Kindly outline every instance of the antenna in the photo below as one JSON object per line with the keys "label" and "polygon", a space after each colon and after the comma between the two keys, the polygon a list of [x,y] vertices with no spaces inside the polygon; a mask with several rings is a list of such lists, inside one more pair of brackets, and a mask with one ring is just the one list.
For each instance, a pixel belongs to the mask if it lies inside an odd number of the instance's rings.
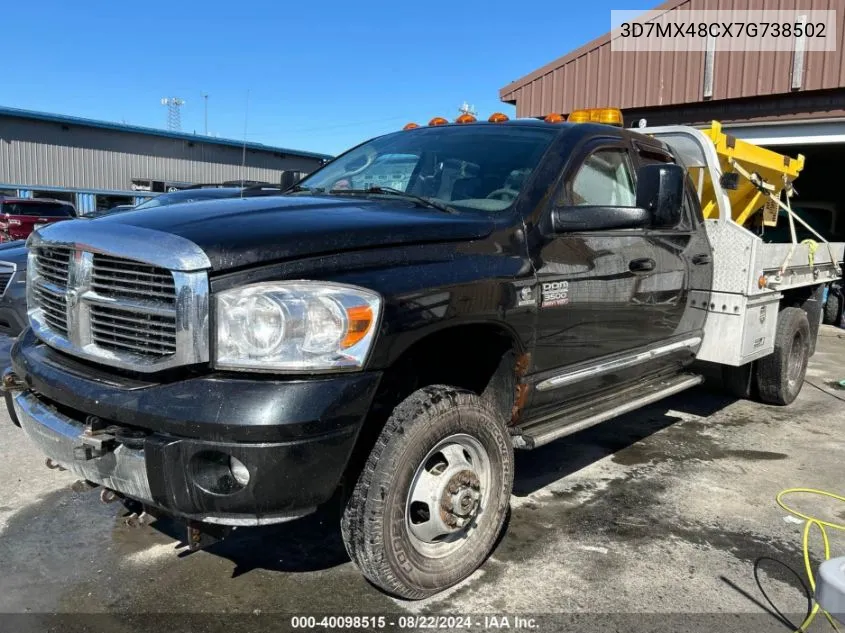
{"label": "antenna", "polygon": [[167,129],[171,131],[181,131],[181,106],[185,105],[185,101],[178,97],[173,97],[169,98],[162,98],[160,103],[168,108],[167,121]]}
{"label": "antenna", "polygon": [[208,101],[209,97],[208,93],[202,93],[202,97],[204,101],[204,133],[207,137],[208,133]]}
{"label": "antenna", "polygon": [[467,114],[475,116],[477,113],[474,106],[469,104],[465,100],[461,106],[460,106],[458,110],[460,114]]}

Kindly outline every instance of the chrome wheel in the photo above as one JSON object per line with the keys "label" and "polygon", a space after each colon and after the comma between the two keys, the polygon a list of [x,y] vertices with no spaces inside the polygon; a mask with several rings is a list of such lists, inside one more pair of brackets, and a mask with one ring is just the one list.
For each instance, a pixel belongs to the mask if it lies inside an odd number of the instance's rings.
{"label": "chrome wheel", "polygon": [[466,434],[456,434],[441,440],[426,456],[418,467],[411,482],[405,511],[406,523],[411,543],[418,552],[428,557],[436,558],[446,556],[458,550],[472,534],[489,503],[491,484],[491,465],[486,451],[478,439]]}

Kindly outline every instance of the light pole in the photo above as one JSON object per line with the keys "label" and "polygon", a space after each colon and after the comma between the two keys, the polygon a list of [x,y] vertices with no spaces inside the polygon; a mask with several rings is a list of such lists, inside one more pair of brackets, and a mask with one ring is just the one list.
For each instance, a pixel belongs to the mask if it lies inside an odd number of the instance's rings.
{"label": "light pole", "polygon": [[208,133],[208,101],[209,95],[206,93],[201,93],[204,101],[204,133],[207,137]]}

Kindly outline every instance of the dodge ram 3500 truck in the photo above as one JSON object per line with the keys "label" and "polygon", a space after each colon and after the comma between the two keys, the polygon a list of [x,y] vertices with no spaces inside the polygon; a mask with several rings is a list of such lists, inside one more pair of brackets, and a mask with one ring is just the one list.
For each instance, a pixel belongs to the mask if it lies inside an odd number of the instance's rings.
{"label": "dodge ram 3500 truck", "polygon": [[[192,546],[212,529],[264,525],[303,517],[334,498],[345,503],[340,526],[348,553],[369,580],[396,596],[420,599],[461,581],[486,559],[503,527],[514,477],[514,448],[530,449],[702,382],[691,364],[697,359],[723,364],[734,392],[788,405],[799,392],[820,319],[819,288],[837,277],[842,245],[819,247],[808,263],[808,244],[766,244],[732,218],[730,194],[722,189],[718,148],[713,140],[692,128],[661,128],[639,133],[610,125],[516,120],[496,114],[487,122],[441,120],[372,139],[341,155],[281,196],[218,200],[57,224],[39,229],[30,237],[27,289],[30,327],[18,338],[3,382],[12,417],[48,457],[48,465],[61,467],[152,514],[167,514],[187,520]],[[756,175],[759,191],[773,191]]]}

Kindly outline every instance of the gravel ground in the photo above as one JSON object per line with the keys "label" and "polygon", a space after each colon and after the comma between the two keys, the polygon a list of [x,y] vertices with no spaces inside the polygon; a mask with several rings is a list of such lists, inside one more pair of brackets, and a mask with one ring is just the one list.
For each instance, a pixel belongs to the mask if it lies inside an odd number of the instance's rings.
{"label": "gravel ground", "polygon": [[[483,568],[459,586],[432,599],[412,603],[390,599],[363,580],[345,554],[336,526],[316,517],[287,525],[242,532],[206,551],[187,554],[180,544],[174,523],[139,529],[124,525],[119,504],[103,505],[95,492],[73,493],[71,475],[45,469],[43,460],[2,410],[0,423],[0,612],[32,615],[3,617],[18,630],[151,630],[190,622],[195,630],[287,630],[292,615],[382,614],[399,629],[415,628],[402,616],[439,615],[469,616],[467,621],[434,623],[488,630],[502,627],[504,616],[511,630],[534,630],[737,630],[788,631],[771,612],[760,586],[778,609],[799,621],[807,604],[799,581],[777,562],[762,561],[757,586],[753,566],[759,557],[771,557],[801,571],[801,524],[790,520],[773,500],[778,490],[802,485],[843,493],[845,394],[834,385],[845,376],[845,332],[824,326],[803,390],[797,402],[785,409],[730,399],[708,384],[531,452],[518,453],[515,488],[507,533]],[[796,503],[835,520],[845,519],[845,508],[810,499]],[[845,555],[845,535],[833,533],[832,552]]]}

